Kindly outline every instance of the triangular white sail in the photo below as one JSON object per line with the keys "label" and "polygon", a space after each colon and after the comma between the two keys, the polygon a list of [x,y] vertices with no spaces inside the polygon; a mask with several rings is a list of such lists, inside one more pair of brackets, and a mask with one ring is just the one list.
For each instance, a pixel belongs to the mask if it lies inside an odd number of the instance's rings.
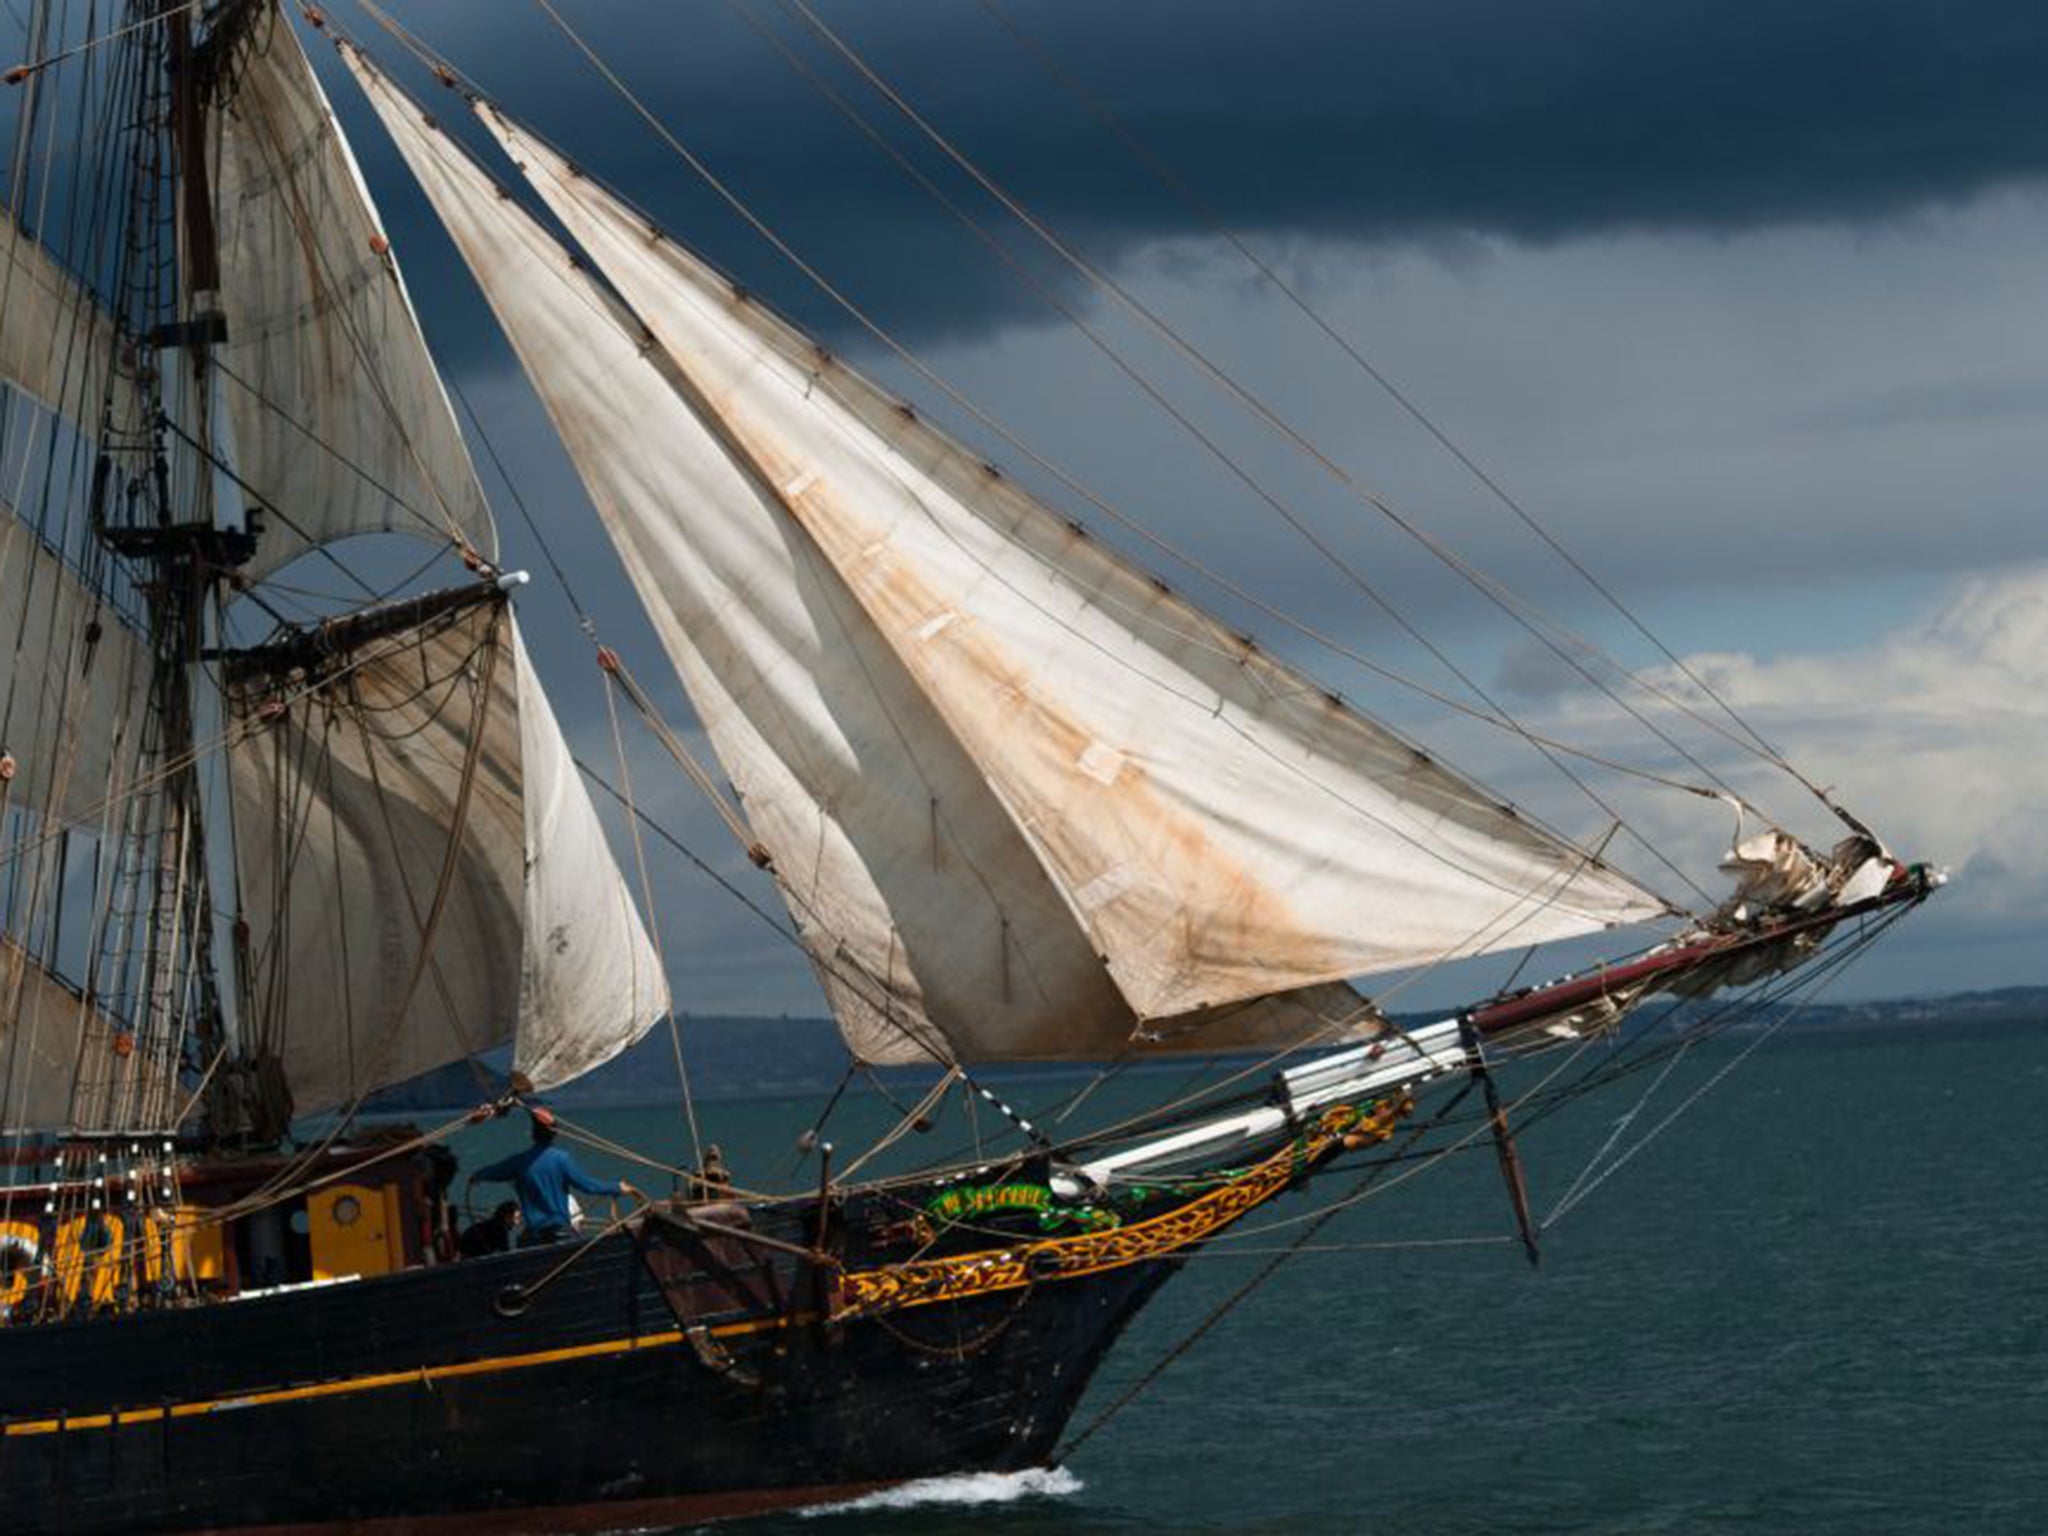
{"label": "triangular white sail", "polygon": [[555,1087],[603,1064],[642,1036],[669,1009],[669,994],[658,956],[609,849],[602,824],[515,628],[513,632],[521,745],[520,769],[525,845],[524,957],[513,1066],[541,1089]]}
{"label": "triangular white sail", "polygon": [[[561,432],[785,890],[853,1051],[868,1061],[911,1060],[955,1052],[970,1060],[1114,1055],[1131,1047],[1136,1021],[1009,815],[814,543],[686,402],[659,351],[548,235],[357,55],[344,53],[464,253]],[[1341,1036],[1368,1014],[1349,988],[1326,988],[1302,997],[1256,1003],[1165,1043],[1182,1050]]]}
{"label": "triangular white sail", "polygon": [[97,437],[105,424],[122,434],[133,434],[148,425],[148,404],[135,382],[133,350],[95,296],[4,211],[0,209],[0,379],[65,418],[80,432]]}
{"label": "triangular white sail", "polygon": [[1325,981],[1576,935],[1663,915],[1666,904],[1326,694],[1087,537],[748,298],[486,103],[478,113],[685,375],[704,409],[829,560],[1023,832],[1137,1013],[1155,1019]]}
{"label": "triangular white sail", "polygon": [[139,636],[9,509],[0,504],[0,750],[13,757],[14,779],[0,785],[0,804],[100,827],[134,777],[144,729],[152,657]]}
{"label": "triangular white sail", "polygon": [[295,34],[278,9],[265,5],[223,77],[216,182],[221,291],[228,340],[215,349],[232,428],[234,471],[275,509],[247,571],[260,576],[313,547],[355,534],[391,530],[437,541],[461,541],[494,559],[496,538],[470,460],[367,187]]}
{"label": "triangular white sail", "polygon": [[297,674],[275,683],[244,680],[231,699],[236,721],[257,728],[231,755],[249,949],[245,1027],[258,1051],[281,1060],[299,1114],[347,1104],[360,1095],[514,1040],[516,1064],[546,1087],[605,1061],[643,1034],[668,1006],[659,968],[507,613],[492,602],[367,644],[311,692]]}

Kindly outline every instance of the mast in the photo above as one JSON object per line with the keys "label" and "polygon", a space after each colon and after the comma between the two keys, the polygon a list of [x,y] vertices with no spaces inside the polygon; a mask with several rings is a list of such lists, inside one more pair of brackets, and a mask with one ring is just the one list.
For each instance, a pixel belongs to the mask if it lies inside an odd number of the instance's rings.
{"label": "mast", "polygon": [[[159,350],[175,347],[184,353],[191,427],[202,461],[194,468],[187,504],[171,523],[182,534],[164,552],[159,681],[166,761],[183,763],[168,794],[182,835],[176,871],[181,890],[171,910],[190,925],[191,970],[198,1001],[190,1032],[199,1045],[201,1071],[209,1067],[204,1118],[211,1139],[271,1141],[283,1133],[288,1110],[256,1092],[244,1043],[238,1038],[214,951],[214,915],[219,906],[240,917],[231,858],[224,877],[208,854],[202,764],[212,760],[195,755],[198,691],[209,686],[201,655],[218,623],[230,574],[254,553],[254,537],[223,523],[213,467],[227,458],[216,438],[226,427],[218,407],[212,348],[227,335],[219,304],[220,264],[207,152],[208,67],[247,16],[247,8],[224,12],[204,49],[194,40],[191,8],[161,0],[178,194],[179,312],[172,328],[156,333]],[[222,712],[217,694],[208,713],[217,720]],[[232,840],[232,816],[220,830]]]}
{"label": "mast", "polygon": [[[285,1129],[278,1105],[252,1089],[250,1063],[235,1033],[214,943],[215,911],[238,912],[237,894],[208,851],[213,833],[207,815],[209,756],[199,750],[203,732],[222,712],[201,664],[234,572],[254,551],[254,537],[219,517],[213,479],[223,457],[212,354],[226,333],[219,306],[220,264],[206,160],[206,76],[221,36],[196,41],[189,7],[151,0],[156,26],[137,29],[129,46],[143,51],[133,111],[124,308],[143,342],[137,373],[151,384],[151,419],[142,442],[123,442],[106,419],[92,509],[94,533],[137,576],[149,664],[143,805],[124,819],[137,838],[129,884],[145,907],[126,935],[116,913],[107,922],[120,973],[133,977],[132,1025],[84,1056],[74,1113],[80,1127],[117,1135],[148,1129],[178,1132],[175,1092],[180,1065],[205,1074],[204,1133],[212,1141],[271,1141]],[[139,1055],[164,1068],[146,1092],[117,1084],[114,1064]]]}
{"label": "mast", "polygon": [[[293,1113],[352,1108],[378,1087],[516,1039],[516,1064],[538,1083],[557,1082],[630,1044],[667,1006],[663,979],[519,638],[488,508],[360,169],[289,24],[272,0],[232,0],[211,10],[201,37],[184,9],[151,1],[139,38],[158,82],[132,115],[151,154],[129,240],[145,252],[176,250],[176,291],[143,280],[125,310],[164,364],[153,429],[136,473],[105,473],[101,540],[143,574],[151,663],[151,814],[139,952],[149,1017],[190,1024],[187,1085],[204,1073],[209,1139],[262,1142],[282,1134]],[[256,646],[231,642],[220,618],[230,597],[310,552],[354,582],[371,604],[304,625],[265,605],[281,628]],[[326,546],[360,534],[400,534],[435,546],[485,578],[468,587],[385,602]],[[169,265],[131,257],[130,271],[155,274]]]}

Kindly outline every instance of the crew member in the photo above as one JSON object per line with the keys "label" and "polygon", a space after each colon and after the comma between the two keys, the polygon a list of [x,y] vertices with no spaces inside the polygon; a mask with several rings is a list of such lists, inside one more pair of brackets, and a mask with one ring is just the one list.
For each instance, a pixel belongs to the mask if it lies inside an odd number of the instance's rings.
{"label": "crew member", "polygon": [[585,1173],[567,1151],[555,1145],[557,1117],[544,1106],[530,1105],[531,1145],[526,1149],[475,1172],[473,1179],[513,1184],[525,1227],[518,1244],[523,1248],[554,1242],[572,1234],[569,1194],[571,1190],[592,1196],[629,1197],[645,1200],[640,1191],[628,1182],[606,1183]]}
{"label": "crew member", "polygon": [[719,1201],[731,1198],[734,1191],[734,1184],[723,1159],[721,1148],[715,1143],[706,1148],[699,1171],[689,1179],[690,1198],[697,1201]]}
{"label": "crew member", "polygon": [[523,1222],[519,1203],[508,1200],[499,1204],[489,1216],[470,1225],[460,1236],[458,1250],[462,1257],[477,1257],[509,1251],[522,1230]]}

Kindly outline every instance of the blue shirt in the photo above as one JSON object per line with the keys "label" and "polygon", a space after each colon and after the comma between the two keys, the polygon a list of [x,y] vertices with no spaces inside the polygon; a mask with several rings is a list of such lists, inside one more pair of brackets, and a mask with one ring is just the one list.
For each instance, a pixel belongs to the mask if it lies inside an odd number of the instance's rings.
{"label": "blue shirt", "polygon": [[595,1180],[584,1172],[568,1152],[555,1145],[536,1145],[476,1171],[473,1178],[487,1182],[512,1182],[519,1200],[526,1232],[536,1237],[550,1231],[567,1229],[570,1225],[569,1190],[595,1196],[616,1196],[624,1193],[622,1185]]}

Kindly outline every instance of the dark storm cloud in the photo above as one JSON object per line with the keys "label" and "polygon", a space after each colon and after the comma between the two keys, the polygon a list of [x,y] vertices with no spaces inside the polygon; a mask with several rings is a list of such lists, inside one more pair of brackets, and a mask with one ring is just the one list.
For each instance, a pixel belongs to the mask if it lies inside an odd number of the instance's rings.
{"label": "dark storm cloud", "polygon": [[[1234,0],[1125,0],[1112,5],[1011,2],[1009,13],[1212,203],[1269,246],[1299,235],[1386,242],[1466,233],[1539,243],[1612,230],[1738,231],[1780,223],[1883,220],[2048,172],[2048,7],[2008,0],[1805,0],[1797,5],[1487,0],[1242,5]],[[806,252],[826,254],[834,276],[898,327],[930,335],[1044,312],[743,21],[756,16],[994,223],[1001,217],[791,15],[762,0],[745,4],[571,6],[569,15],[666,121]],[[984,11],[960,0],[821,7],[828,21],[981,164],[1107,262],[1135,245],[1201,228]],[[826,320],[800,282],[776,266],[531,8],[471,1],[416,13],[417,25],[512,108],[804,319]]]}

